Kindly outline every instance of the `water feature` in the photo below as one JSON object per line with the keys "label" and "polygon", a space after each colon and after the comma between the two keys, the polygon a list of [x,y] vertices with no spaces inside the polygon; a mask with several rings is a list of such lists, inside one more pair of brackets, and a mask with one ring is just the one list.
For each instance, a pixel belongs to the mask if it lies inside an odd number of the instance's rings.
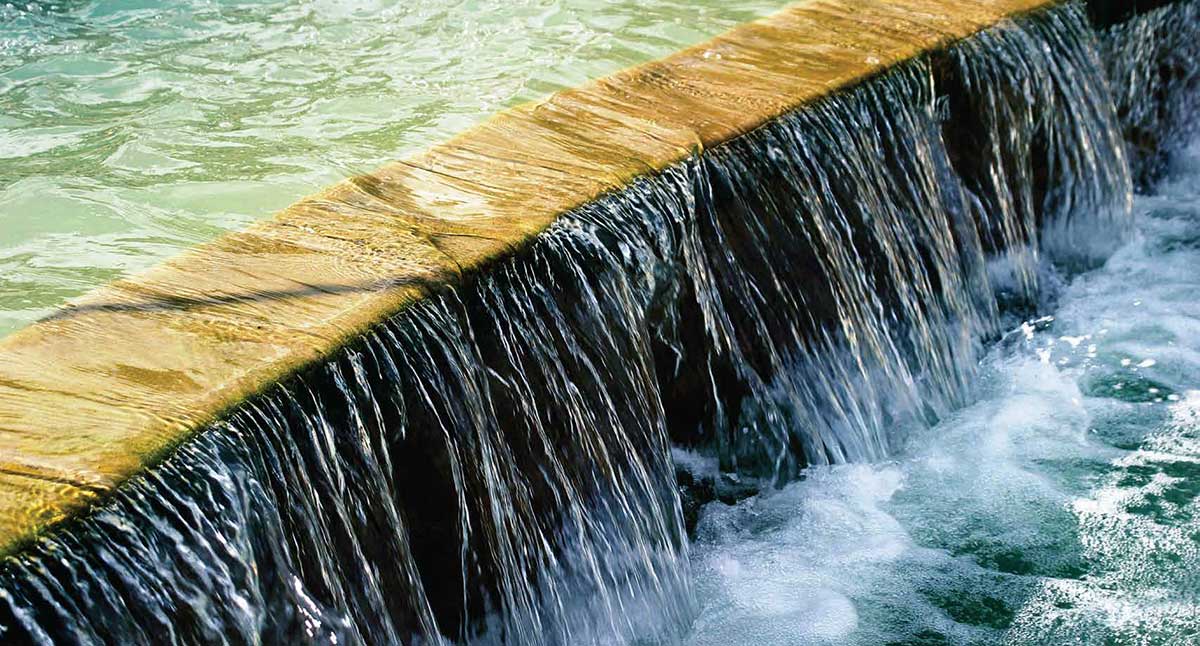
{"label": "water feature", "polygon": [[239,1],[24,0],[0,3],[0,336],[9,333],[96,286],[144,268],[228,230],[238,229],[330,184],[444,139],[497,111],[672,52],[782,7],[787,0],[704,1],[498,0],[399,0]]}
{"label": "water feature", "polygon": [[895,459],[874,464],[812,468],[801,481],[773,494],[732,505],[715,503],[704,511],[693,556],[702,610],[687,644],[1185,644],[1200,636],[1198,460],[1200,445],[1200,138],[1152,195],[1139,196],[1135,204],[1137,235],[1100,269],[1076,276],[1061,294],[1054,315],[1040,316],[1011,329],[982,362],[977,401],[930,428],[916,431]]}
{"label": "water feature", "polygon": [[[10,641],[386,641],[549,643],[766,640],[788,634],[835,641],[857,629],[930,641],[950,633],[984,641],[1005,628],[1040,635],[1047,608],[1105,593],[1080,574],[1115,572],[1099,534],[1071,533],[1050,477],[1004,490],[1023,455],[1073,465],[1058,439],[1090,414],[1062,406],[1071,367],[1047,367],[1065,358],[1114,368],[1087,387],[1092,394],[1137,391],[1164,411],[1185,400],[1186,387],[1149,371],[1154,386],[1120,372],[1172,366],[1166,352],[1128,349],[1130,366],[1112,367],[1086,317],[1070,318],[1077,291],[1137,253],[1126,246],[1104,267],[1064,287],[1064,276],[1098,266],[1131,235],[1131,177],[1099,47],[1079,5],[1070,4],[1003,24],[947,51],[911,62],[570,214],[515,258],[400,315],[343,352],[243,407],[95,511],[7,564],[1,573],[0,620]],[[974,525],[973,504],[1014,515],[1016,494],[1027,494],[1035,530]],[[1147,470],[1147,507],[1171,515],[1162,495],[1180,476]],[[1166,217],[1180,254],[1189,254],[1186,216]],[[1098,619],[1085,606],[1076,625],[1084,638]],[[737,504],[699,502],[741,497],[760,486],[769,493]],[[988,488],[946,487],[982,472]],[[904,458],[877,466],[823,466],[886,459],[900,449]],[[1010,401],[991,395],[1007,385],[1026,387]],[[1034,316],[1058,299],[1058,323]],[[1054,414],[1027,428],[1037,404]],[[698,542],[692,555],[686,532],[694,520]],[[1110,433],[1129,432],[1119,410]]]}

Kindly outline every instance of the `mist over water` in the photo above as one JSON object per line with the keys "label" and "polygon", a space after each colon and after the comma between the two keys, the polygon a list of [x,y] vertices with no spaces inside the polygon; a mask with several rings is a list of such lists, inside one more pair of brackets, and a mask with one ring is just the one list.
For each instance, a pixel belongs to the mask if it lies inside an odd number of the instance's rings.
{"label": "mist over water", "polygon": [[1176,162],[1169,178],[1135,201],[1136,237],[1101,268],[1075,277],[1060,294],[1054,311],[1009,331],[982,361],[977,401],[928,429],[915,430],[896,458],[876,464],[811,467],[802,482],[734,505],[713,502],[703,511],[692,555],[701,610],[688,644],[1041,644],[1184,644],[1200,638],[1200,377],[1200,146],[1197,142]]}

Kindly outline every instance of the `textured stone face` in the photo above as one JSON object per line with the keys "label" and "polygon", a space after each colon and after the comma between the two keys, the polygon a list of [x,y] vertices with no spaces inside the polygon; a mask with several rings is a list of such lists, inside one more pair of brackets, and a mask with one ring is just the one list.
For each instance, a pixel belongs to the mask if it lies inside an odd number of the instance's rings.
{"label": "textured stone face", "polygon": [[813,100],[859,82],[896,63],[965,38],[1012,15],[1056,4],[1058,0],[813,0],[679,53],[500,114],[450,141],[370,174],[346,180],[247,230],[218,239],[144,273],[99,289],[45,320],[0,341],[0,552],[10,553],[52,525],[81,510],[252,395],[330,353],[429,292],[506,255],[548,227],[559,215],[704,150],[746,133]]}

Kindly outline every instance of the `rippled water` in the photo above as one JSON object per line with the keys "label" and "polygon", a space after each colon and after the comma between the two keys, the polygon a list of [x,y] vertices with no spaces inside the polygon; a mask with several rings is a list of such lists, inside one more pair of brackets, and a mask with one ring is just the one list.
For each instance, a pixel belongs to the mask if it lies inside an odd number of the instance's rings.
{"label": "rippled water", "polygon": [[730,4],[721,0],[341,0],[241,2],[186,0],[64,0],[0,3],[0,336],[30,322],[72,296],[272,212],[347,175],[364,171],[449,135],[500,109],[676,50],[781,7],[786,0],[752,0]]}
{"label": "rippled water", "polygon": [[1137,199],[1138,238],[1098,270],[1077,277],[1064,291],[1054,314],[1014,329],[985,360],[981,400],[931,429],[916,432],[904,453],[890,463],[811,468],[806,479],[772,495],[732,505],[712,503],[701,518],[694,557],[703,607],[690,643],[919,645],[1006,644],[1183,644],[1200,642],[1200,145],[1199,141],[1155,196]]}
{"label": "rippled water", "polygon": [[[719,156],[577,215],[597,227],[562,227],[527,265],[517,265],[473,293],[434,303],[325,367],[329,383],[281,389],[121,493],[111,506],[17,564],[4,599],[21,629],[143,638],[174,628],[182,635],[296,635],[321,628],[363,639],[414,623],[470,634],[466,608],[490,605],[490,596],[468,597],[468,585],[493,572],[512,618],[506,630],[528,643],[554,625],[570,644],[595,621],[622,634],[638,626],[643,603],[669,609],[684,556],[673,548],[677,525],[669,478],[661,451],[647,468],[627,445],[667,437],[649,339],[654,284],[627,279],[661,277],[676,234],[698,252],[663,282],[681,303],[715,264],[719,278],[701,294],[733,338],[767,346],[769,327],[736,329],[758,302],[710,297],[756,283],[745,277],[784,247],[778,234],[738,256],[702,252],[695,233],[748,222],[810,244],[777,207],[733,199],[772,168],[815,168],[798,183],[764,182],[790,201],[815,195],[819,224],[856,210],[809,187],[833,175],[874,219],[889,267],[919,267],[889,241],[929,237],[948,250],[936,276],[957,277],[961,246],[914,226],[900,197],[952,223],[960,210],[894,186],[936,188],[951,162],[935,133],[932,74],[920,63],[830,102],[820,115],[781,121]],[[736,504],[711,503],[701,516],[693,558],[701,611],[687,639],[695,644],[1179,644],[1195,639],[1200,591],[1200,444],[1200,149],[1156,195],[1138,200],[1140,236],[1100,269],[1079,276],[1061,293],[1053,314],[1012,330],[985,358],[975,404],[951,413],[933,428],[883,429],[908,445],[890,462],[807,469],[803,482]],[[570,8],[475,2],[435,12],[410,5],[171,5],[161,11],[103,4],[5,8],[0,80],[0,227],[4,243],[3,332],[81,290],[284,205],[299,195],[453,131],[498,107],[658,54],[701,36],[694,6],[638,7],[632,3]],[[1001,51],[1048,79],[1042,99],[1075,87],[1059,116],[1097,105],[1086,75],[1041,73],[1072,59],[1049,44],[1073,43],[1066,53],[1090,51],[1061,24],[980,37],[978,57],[963,55],[963,73],[972,78]],[[850,244],[832,233],[821,243],[838,254],[826,285],[847,304],[888,299],[890,287],[928,284],[908,277],[866,285]],[[870,159],[882,148],[905,153],[895,179],[808,161]],[[837,374],[826,393],[800,400],[807,379],[784,384],[793,403],[833,402],[856,381]],[[863,309],[846,325],[896,345],[879,313]],[[921,299],[904,300],[912,330],[944,330]],[[728,212],[687,197],[699,171]],[[75,602],[124,596],[124,611],[79,613]],[[563,467],[530,486],[541,447]],[[777,303],[805,303],[787,291],[801,280],[770,280]],[[1003,69],[979,87],[1017,87],[1025,78]],[[602,591],[578,611],[565,601],[585,585]],[[525,298],[549,276],[565,276],[544,299]],[[947,361],[935,366],[961,383],[974,372]],[[713,32],[748,15],[711,11]],[[615,232],[622,254],[611,253],[595,230]],[[772,321],[796,340],[795,315]],[[1021,128],[997,118],[994,130],[1022,135]],[[1065,152],[1098,150],[1085,136]],[[884,113],[907,127],[879,129]],[[738,375],[760,376],[739,356]],[[900,418],[864,409],[870,422]],[[569,518],[562,533],[543,517]],[[440,433],[391,434],[409,426]]]}

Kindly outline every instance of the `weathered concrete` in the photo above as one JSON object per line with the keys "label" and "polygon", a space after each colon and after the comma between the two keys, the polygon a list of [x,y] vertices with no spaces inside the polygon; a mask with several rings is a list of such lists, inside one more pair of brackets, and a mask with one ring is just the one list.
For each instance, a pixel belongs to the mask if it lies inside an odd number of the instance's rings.
{"label": "weathered concrete", "polygon": [[734,138],[809,102],[870,77],[893,64],[945,46],[1015,14],[1057,4],[1059,0],[813,0],[681,52],[501,114],[443,144],[364,176],[349,179],[286,209],[275,218],[203,246],[137,276],[110,284],[76,301],[53,316],[0,341],[0,552],[8,553],[92,503],[247,398],[319,359],[430,291],[511,253],[569,210],[710,147]]}

